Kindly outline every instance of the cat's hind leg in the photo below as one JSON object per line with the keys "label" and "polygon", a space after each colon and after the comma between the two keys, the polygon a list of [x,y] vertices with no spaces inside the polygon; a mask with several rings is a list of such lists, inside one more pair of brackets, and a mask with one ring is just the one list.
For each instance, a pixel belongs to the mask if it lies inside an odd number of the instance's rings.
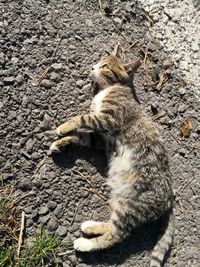
{"label": "cat's hind leg", "polygon": [[57,152],[61,150],[59,149],[65,146],[73,143],[74,144],[78,143],[80,138],[78,137],[80,136],[68,136],[64,137],[52,143],[51,147],[50,145],[50,150],[53,152]]}
{"label": "cat's hind leg", "polygon": [[87,235],[91,236],[92,235],[101,235],[105,234],[105,232],[109,230],[110,224],[109,222],[100,222],[89,220],[91,221],[84,221],[86,222],[82,223],[81,228],[82,232],[86,234]]}

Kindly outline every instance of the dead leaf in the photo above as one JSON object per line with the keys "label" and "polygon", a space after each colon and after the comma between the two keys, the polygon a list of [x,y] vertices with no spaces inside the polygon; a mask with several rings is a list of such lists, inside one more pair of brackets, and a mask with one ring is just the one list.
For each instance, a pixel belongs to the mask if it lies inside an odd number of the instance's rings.
{"label": "dead leaf", "polygon": [[168,79],[168,77],[166,73],[162,72],[159,74],[159,81],[156,87],[157,90],[160,91],[162,86]]}
{"label": "dead leaf", "polygon": [[192,124],[190,120],[188,119],[184,121],[180,129],[181,136],[186,137],[186,138],[189,137],[192,130]]}

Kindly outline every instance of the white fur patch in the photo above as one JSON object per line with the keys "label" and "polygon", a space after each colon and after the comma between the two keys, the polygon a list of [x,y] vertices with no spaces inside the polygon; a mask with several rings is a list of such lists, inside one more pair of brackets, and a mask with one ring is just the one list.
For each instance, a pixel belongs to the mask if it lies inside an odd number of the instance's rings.
{"label": "white fur patch", "polygon": [[92,69],[94,70],[92,71],[94,75],[98,80],[99,76],[99,71],[100,63],[93,65]]}
{"label": "white fur patch", "polygon": [[108,94],[109,90],[110,89],[105,89],[101,91],[94,97],[94,98],[92,102],[91,107],[92,111],[97,114],[101,111],[102,106],[102,102],[106,95]]}
{"label": "white fur patch", "polygon": [[88,228],[92,226],[101,224],[101,222],[98,222],[90,220],[91,221],[85,221],[85,222],[81,224],[81,229],[84,233],[87,229]]}
{"label": "white fur patch", "polygon": [[59,126],[56,130],[56,134],[59,135],[60,135],[60,128]]}
{"label": "white fur patch", "polygon": [[75,250],[85,252],[92,251],[94,247],[93,246],[93,242],[89,239],[83,238],[79,238],[75,240],[74,243],[74,248]]}
{"label": "white fur patch", "polygon": [[120,144],[118,148],[118,156],[111,159],[110,164],[109,172],[108,175],[109,176],[107,184],[110,186],[114,193],[119,194],[126,191],[130,188],[130,180],[128,183],[125,179],[121,179],[123,178],[123,173],[127,172],[131,172],[133,167],[132,166],[132,162],[133,150],[128,147],[128,146]]}

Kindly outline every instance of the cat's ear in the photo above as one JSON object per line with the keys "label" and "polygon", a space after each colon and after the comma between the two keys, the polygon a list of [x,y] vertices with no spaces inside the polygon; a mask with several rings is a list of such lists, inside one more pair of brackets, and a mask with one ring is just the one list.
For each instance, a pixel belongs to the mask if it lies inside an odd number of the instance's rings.
{"label": "cat's ear", "polygon": [[123,67],[127,70],[131,70],[135,72],[136,72],[141,65],[142,64],[140,60],[138,59],[129,63],[123,64]]}
{"label": "cat's ear", "polygon": [[114,57],[121,58],[122,57],[122,53],[123,53],[121,45],[118,43],[115,47],[113,53]]}

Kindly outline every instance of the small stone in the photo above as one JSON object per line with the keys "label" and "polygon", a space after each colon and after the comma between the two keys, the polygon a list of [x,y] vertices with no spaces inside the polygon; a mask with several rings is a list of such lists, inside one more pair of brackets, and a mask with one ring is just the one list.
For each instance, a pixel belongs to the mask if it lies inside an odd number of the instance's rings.
{"label": "small stone", "polygon": [[179,88],[178,90],[180,94],[180,95],[184,95],[186,91],[185,88],[181,88],[183,87]]}
{"label": "small stone", "polygon": [[82,41],[83,40],[81,36],[77,35],[75,35],[75,39],[80,40],[78,41]]}
{"label": "small stone", "polygon": [[30,138],[30,140],[29,138],[26,144],[26,150],[29,154],[32,150],[35,142],[34,140]]}
{"label": "small stone", "polygon": [[88,18],[85,22],[87,26],[92,27],[93,25],[93,21],[89,19]]}
{"label": "small stone", "polygon": [[122,20],[120,18],[116,17],[112,20],[115,22],[115,23],[121,25],[122,24]]}
{"label": "small stone", "polygon": [[21,180],[19,184],[19,188],[23,190],[30,190],[32,186],[32,185],[31,181],[25,178],[21,179]]}
{"label": "small stone", "polygon": [[12,56],[11,61],[12,64],[16,64],[18,62],[19,58],[15,57],[13,57]]}
{"label": "small stone", "polygon": [[6,85],[10,85],[14,83],[15,82],[15,78],[12,76],[10,77],[5,77],[4,80],[4,84]]}
{"label": "small stone", "polygon": [[55,63],[51,65],[52,69],[56,71],[58,71],[62,69],[63,67],[62,63]]}
{"label": "small stone", "polygon": [[172,65],[171,61],[169,59],[165,59],[163,63],[164,68],[168,68],[169,67]]}
{"label": "small stone", "polygon": [[199,46],[197,41],[195,42],[194,40],[191,45],[191,49],[195,52],[196,52],[200,50],[200,46]]}
{"label": "small stone", "polygon": [[47,224],[47,222],[48,222],[50,218],[48,214],[47,216],[44,216],[40,217],[40,223],[43,225]]}
{"label": "small stone", "polygon": [[35,152],[33,153],[32,154],[32,159],[36,160],[40,158],[40,154],[36,152]]}
{"label": "small stone", "polygon": [[80,87],[82,87],[85,83],[85,81],[84,80],[80,80],[76,82],[76,85]]}
{"label": "small stone", "polygon": [[42,182],[37,178],[33,180],[32,183],[35,187],[40,188],[42,186]]}
{"label": "small stone", "polygon": [[46,206],[42,207],[41,207],[39,211],[40,216],[41,215],[44,215],[48,213],[48,207]]}
{"label": "small stone", "polygon": [[53,84],[50,80],[44,79],[43,79],[40,84],[40,85],[45,87],[46,88],[50,88],[54,85]]}
{"label": "small stone", "polygon": [[53,213],[59,218],[61,218],[63,215],[63,211],[64,213],[63,209],[63,205],[62,204],[58,204],[56,208]]}
{"label": "small stone", "polygon": [[4,65],[5,61],[5,56],[3,52],[1,52],[0,55],[0,65]]}
{"label": "small stone", "polygon": [[178,108],[178,112],[182,112],[181,113],[185,111],[186,109],[186,105],[182,103],[181,103]]}
{"label": "small stone", "polygon": [[20,74],[19,73],[15,79],[18,84],[22,84],[24,80],[24,79],[23,75]]}
{"label": "small stone", "polygon": [[32,207],[26,207],[24,210],[25,213],[27,214],[31,214],[32,212]]}
{"label": "small stone", "polygon": [[53,232],[57,230],[58,226],[58,224],[56,220],[52,218],[51,218],[48,223],[47,226],[48,230],[51,232]]}
{"label": "small stone", "polygon": [[52,72],[50,77],[51,79],[51,80],[55,81],[59,81],[60,77],[60,75],[54,72]]}
{"label": "small stone", "polygon": [[47,206],[50,210],[54,210],[57,206],[57,203],[53,201],[49,200],[51,201],[48,201]]}
{"label": "small stone", "polygon": [[184,157],[186,154],[186,150],[183,148],[182,147],[179,151],[179,154]]}
{"label": "small stone", "polygon": [[61,237],[65,237],[66,236],[68,231],[67,232],[67,227],[61,226],[59,226],[57,230],[57,234]]}

